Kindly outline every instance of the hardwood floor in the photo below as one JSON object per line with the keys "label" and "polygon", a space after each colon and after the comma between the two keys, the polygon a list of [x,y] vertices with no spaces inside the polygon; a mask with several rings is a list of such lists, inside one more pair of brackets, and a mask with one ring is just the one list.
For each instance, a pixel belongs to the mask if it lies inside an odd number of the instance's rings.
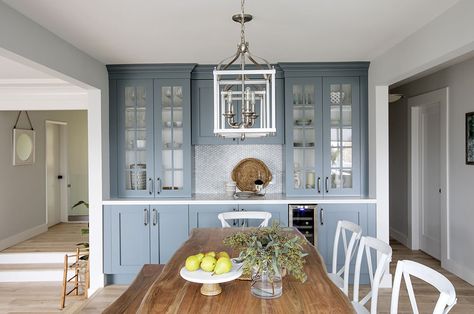
{"label": "hardwood floor", "polygon": [[0,253],[14,253],[37,252],[71,252],[75,251],[76,245],[78,243],[88,241],[88,235],[81,235],[81,229],[87,228],[87,224],[77,223],[60,223],[49,228],[48,231],[4,250]]}
{"label": "hardwood floor", "polygon": [[[113,285],[100,290],[88,300],[82,302],[68,298],[65,311],[58,310],[60,285],[55,283],[13,283],[11,284],[0,284],[0,313],[20,313],[29,312],[39,313],[43,312],[54,313],[100,313],[126,290],[127,286]],[[450,313],[474,313],[474,287],[456,276],[440,268],[440,262],[420,251],[411,251],[397,242],[390,242],[393,249],[393,261],[391,265],[391,273],[394,274],[397,261],[401,259],[410,259],[424,264],[441,272],[452,282],[456,289],[458,302]],[[431,313],[438,297],[438,292],[430,286],[418,280],[412,279],[420,313]],[[389,313],[391,294],[391,289],[381,289],[379,294],[378,313]],[[406,290],[402,282],[402,289],[400,294],[399,313],[412,313]],[[362,296],[368,289],[361,291]]]}

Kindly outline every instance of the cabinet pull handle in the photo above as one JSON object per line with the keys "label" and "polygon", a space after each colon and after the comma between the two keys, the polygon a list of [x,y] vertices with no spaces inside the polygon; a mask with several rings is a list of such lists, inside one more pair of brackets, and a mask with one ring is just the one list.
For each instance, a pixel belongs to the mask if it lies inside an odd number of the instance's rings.
{"label": "cabinet pull handle", "polygon": [[[239,223],[235,222],[238,220],[234,219],[233,220],[233,226],[235,226]],[[233,207],[233,211],[236,211],[235,207],[234,209]]]}
{"label": "cabinet pull handle", "polygon": [[161,182],[161,180],[158,176],[157,181],[157,194],[160,194],[162,189]]}
{"label": "cabinet pull handle", "polygon": [[320,225],[324,225],[324,210],[325,209],[321,208],[320,213]]}
{"label": "cabinet pull handle", "polygon": [[157,215],[157,211],[154,207],[153,210],[153,221],[152,219],[153,226],[156,226],[157,224],[157,219],[158,219]]}
{"label": "cabinet pull handle", "polygon": [[329,180],[327,176],[325,179],[325,192],[328,193],[329,193],[328,186],[328,180]]}
{"label": "cabinet pull handle", "polygon": [[145,207],[144,212],[144,225],[147,226],[148,224],[148,211]]}
{"label": "cabinet pull handle", "polygon": [[318,194],[322,193],[321,192],[321,179],[319,176],[317,180],[317,184]]}
{"label": "cabinet pull handle", "polygon": [[152,178],[151,177],[147,180],[149,180],[149,195],[152,195],[154,190],[154,182]]}

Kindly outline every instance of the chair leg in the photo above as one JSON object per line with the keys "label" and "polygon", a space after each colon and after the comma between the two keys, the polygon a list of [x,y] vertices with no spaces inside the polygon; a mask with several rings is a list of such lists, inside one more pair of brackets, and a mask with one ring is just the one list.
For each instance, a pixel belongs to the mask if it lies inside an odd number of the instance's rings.
{"label": "chair leg", "polygon": [[75,272],[75,279],[74,281],[75,293],[76,297],[79,293],[79,258],[80,258],[79,253],[79,248],[77,248],[76,251],[76,255]]}
{"label": "chair leg", "polygon": [[67,253],[64,258],[63,280],[62,285],[61,297],[60,304],[60,309],[63,309],[65,306],[65,301],[67,285],[67,278],[68,262],[68,258]]}

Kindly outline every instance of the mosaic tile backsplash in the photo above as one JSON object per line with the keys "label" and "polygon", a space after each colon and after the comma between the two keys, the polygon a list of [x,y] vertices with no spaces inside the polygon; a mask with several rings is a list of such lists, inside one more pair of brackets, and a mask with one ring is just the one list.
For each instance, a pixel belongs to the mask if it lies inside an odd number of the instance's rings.
{"label": "mosaic tile backsplash", "polygon": [[283,178],[284,174],[283,155],[283,145],[197,145],[193,147],[194,151],[194,167],[193,171],[194,183],[194,193],[214,193],[218,194],[225,193],[225,182],[231,181],[231,173],[236,164],[243,159],[248,158],[256,158],[262,160],[267,166],[271,172],[273,180],[266,188],[266,193],[283,193]]}

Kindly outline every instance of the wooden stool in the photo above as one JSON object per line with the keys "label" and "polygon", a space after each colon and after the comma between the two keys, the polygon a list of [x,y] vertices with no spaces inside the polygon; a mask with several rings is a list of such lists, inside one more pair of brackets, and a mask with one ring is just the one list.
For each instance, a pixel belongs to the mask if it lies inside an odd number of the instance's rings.
{"label": "wooden stool", "polygon": [[[87,298],[87,293],[89,286],[89,253],[88,248],[76,248],[76,254],[64,256],[64,262],[63,279],[60,304],[60,309],[63,309],[65,306],[65,300],[67,296],[74,292],[74,296],[84,296],[84,298]],[[68,272],[70,271],[74,272],[72,276],[68,278]],[[68,290],[68,283],[72,283],[72,289]]]}

